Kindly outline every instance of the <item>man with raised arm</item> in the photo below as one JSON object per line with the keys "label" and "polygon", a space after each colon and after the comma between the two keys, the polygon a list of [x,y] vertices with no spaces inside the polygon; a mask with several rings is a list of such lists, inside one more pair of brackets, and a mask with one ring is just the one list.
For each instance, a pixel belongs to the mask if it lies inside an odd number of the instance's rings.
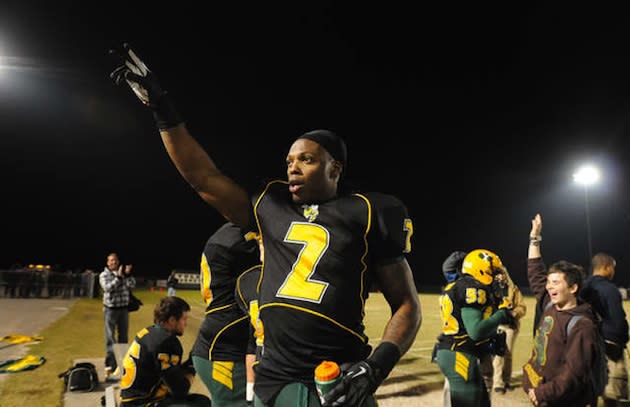
{"label": "man with raised arm", "polygon": [[[118,83],[127,83],[144,104],[152,110],[167,153],[183,177],[203,199],[230,221],[245,229],[259,234],[266,251],[260,288],[260,318],[265,329],[264,352],[256,367],[255,406],[302,406],[319,402],[313,379],[315,367],[325,359],[346,365],[341,382],[326,395],[324,406],[342,401],[351,406],[375,406],[373,394],[414,341],[421,322],[420,305],[411,270],[405,256],[411,249],[412,222],[403,203],[395,197],[379,193],[348,193],[341,190],[339,182],[348,162],[345,142],[332,131],[316,130],[301,134],[294,140],[285,156],[287,180],[271,181],[261,192],[250,197],[244,189],[220,171],[210,157],[191,135],[169,96],[158,83],[154,75],[127,45],[121,56],[123,64],[110,75]],[[370,287],[375,281],[391,308],[391,317],[384,329],[380,343],[373,351],[364,332],[363,318]]]}

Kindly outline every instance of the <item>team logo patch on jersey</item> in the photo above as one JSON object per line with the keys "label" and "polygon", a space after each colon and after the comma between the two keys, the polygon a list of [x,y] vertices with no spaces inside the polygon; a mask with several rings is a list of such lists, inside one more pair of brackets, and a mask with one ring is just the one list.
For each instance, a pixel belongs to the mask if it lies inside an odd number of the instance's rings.
{"label": "team logo patch on jersey", "polygon": [[319,214],[318,208],[318,205],[302,205],[303,212],[303,216],[310,222],[314,222]]}

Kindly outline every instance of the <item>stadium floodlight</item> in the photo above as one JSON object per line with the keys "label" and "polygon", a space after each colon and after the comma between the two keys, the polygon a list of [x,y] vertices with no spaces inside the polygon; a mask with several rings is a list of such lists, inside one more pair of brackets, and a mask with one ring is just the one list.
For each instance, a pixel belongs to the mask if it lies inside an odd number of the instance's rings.
{"label": "stadium floodlight", "polygon": [[590,165],[584,165],[577,170],[573,175],[573,178],[575,182],[586,187],[592,185],[598,181],[600,177],[600,173],[597,167]]}
{"label": "stadium floodlight", "polygon": [[597,167],[589,164],[580,167],[573,175],[573,180],[578,184],[582,185],[584,189],[585,209],[586,222],[589,262],[593,255],[592,248],[591,230],[589,208],[588,191],[588,187],[596,183],[600,177],[600,173]]}

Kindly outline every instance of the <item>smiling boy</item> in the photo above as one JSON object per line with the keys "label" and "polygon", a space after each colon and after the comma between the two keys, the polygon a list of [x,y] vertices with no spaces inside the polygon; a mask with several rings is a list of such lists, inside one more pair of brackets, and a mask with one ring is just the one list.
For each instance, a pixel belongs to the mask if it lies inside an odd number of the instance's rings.
{"label": "smiling boy", "polygon": [[[579,300],[578,293],[583,283],[584,275],[582,267],[565,261],[559,261],[551,265],[547,273],[540,251],[542,219],[539,213],[532,220],[528,253],[528,278],[530,287],[534,293],[538,302],[542,302],[543,313],[537,326],[532,355],[523,368],[523,387],[533,405],[558,406],[596,406],[596,400],[589,374],[590,370],[594,368],[597,332],[594,314],[590,305]],[[574,315],[581,316],[567,336],[567,326]]]}

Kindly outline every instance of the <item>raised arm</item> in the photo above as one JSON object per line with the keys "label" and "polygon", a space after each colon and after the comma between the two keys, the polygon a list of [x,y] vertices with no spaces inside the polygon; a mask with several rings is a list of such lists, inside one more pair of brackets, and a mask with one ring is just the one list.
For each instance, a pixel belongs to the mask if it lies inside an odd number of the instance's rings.
{"label": "raised arm", "polygon": [[530,288],[535,295],[538,301],[543,300],[546,293],[546,289],[547,275],[546,268],[542,259],[541,251],[540,247],[542,239],[541,233],[542,231],[542,219],[540,214],[536,214],[532,221],[532,226],[529,237],[528,256],[528,280]]}
{"label": "raised arm", "polygon": [[251,210],[247,192],[230,178],[221,173],[210,157],[194,138],[190,134],[184,124],[180,122],[177,126],[160,130],[163,143],[169,156],[182,176],[200,196],[206,202],[215,208],[228,220],[242,227],[247,227],[249,223]]}
{"label": "raised arm", "polygon": [[531,230],[529,236],[528,259],[541,258],[541,251],[540,244],[542,240],[542,234],[541,236],[542,228],[542,219],[540,214],[536,214],[532,221],[531,220],[532,225]]}
{"label": "raised arm", "polygon": [[121,65],[112,72],[111,77],[118,84],[127,83],[142,103],[151,108],[168,155],[184,179],[188,182],[204,201],[213,206],[227,219],[240,226],[245,227],[249,225],[250,215],[250,203],[246,191],[238,185],[231,179],[220,172],[210,157],[196,140],[189,133],[180,114],[175,107],[167,91],[163,90],[155,76],[126,43],[123,52],[109,51],[120,60]]}

